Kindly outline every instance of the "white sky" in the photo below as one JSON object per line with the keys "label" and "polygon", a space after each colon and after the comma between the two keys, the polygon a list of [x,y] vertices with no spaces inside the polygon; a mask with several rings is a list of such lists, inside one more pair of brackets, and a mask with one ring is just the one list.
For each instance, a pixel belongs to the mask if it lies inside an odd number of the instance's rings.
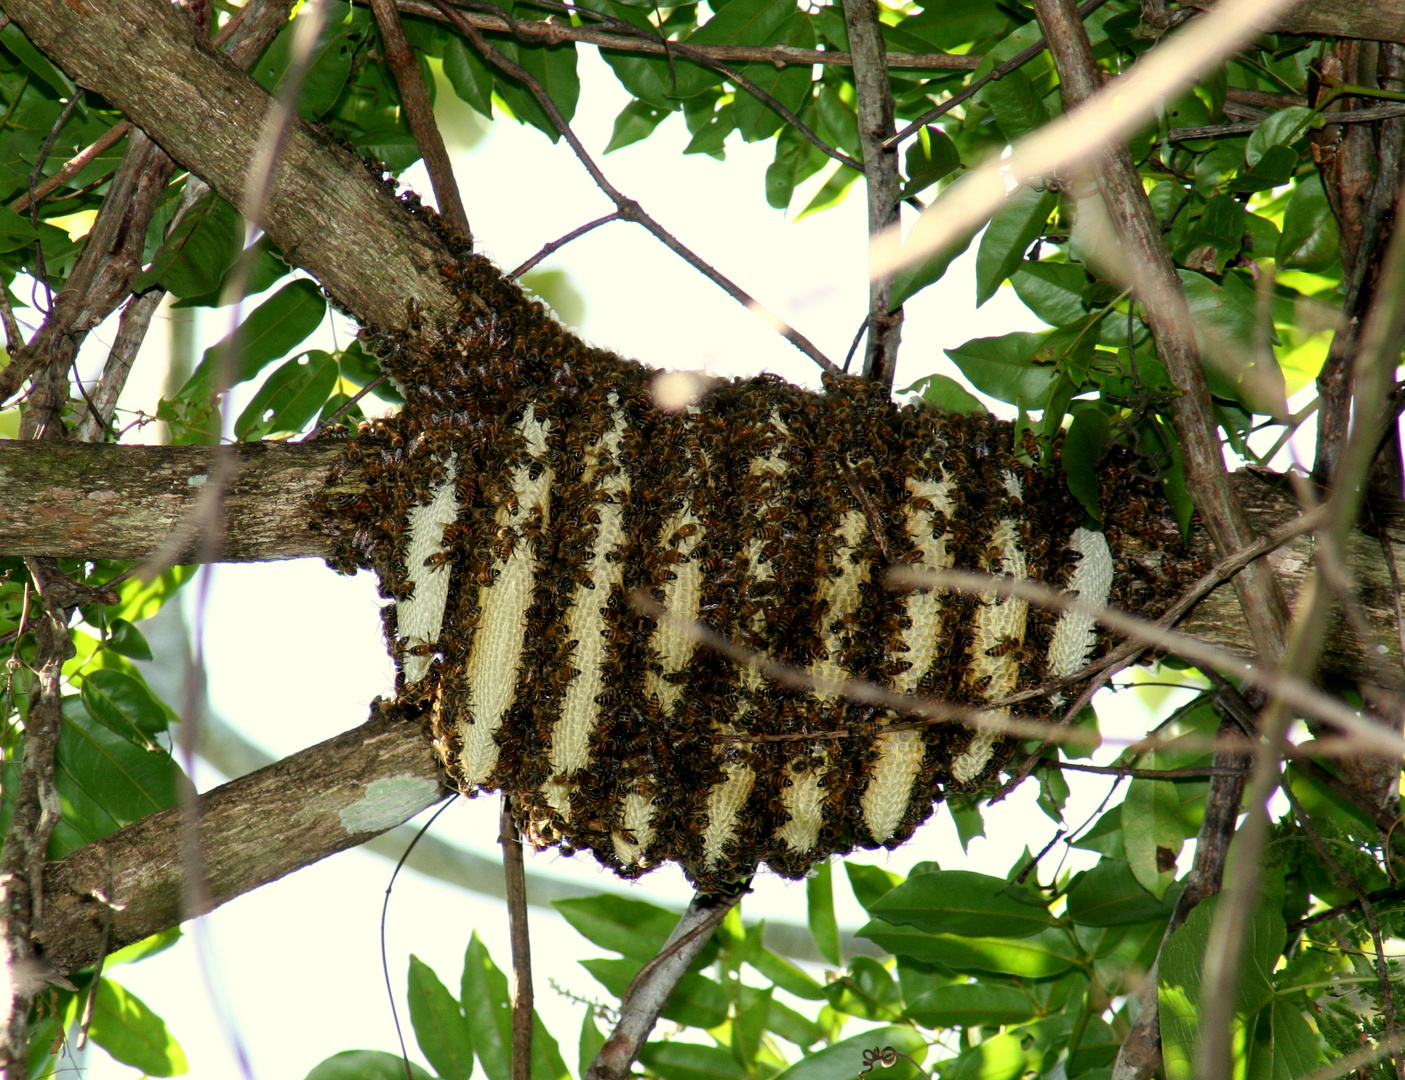
{"label": "white sky", "polygon": [[[160,958],[110,972],[168,1021],[201,1080],[241,1077],[220,1017],[227,1017],[248,1052],[254,1076],[296,1079],[336,1050],[397,1048],[380,971],[377,923],[390,864],[373,855],[349,851],[232,902],[204,920],[209,980],[222,1000],[218,1008],[207,989],[190,935]],[[342,579],[313,559],[279,565],[217,567],[205,622],[213,709],[275,755],[293,752],[363,722],[371,697],[391,691],[372,578]],[[866,307],[865,214],[861,187],[838,208],[793,225],[765,204],[763,178],[772,148],[729,141],[727,162],[680,154],[689,136],[676,115],[651,139],[599,160],[615,184],[706,258],[841,361]],[[571,244],[543,266],[566,269],[588,305],[582,331],[590,340],[655,365],[739,374],[768,370],[809,385],[819,384],[812,363],[639,228],[617,222]],[[548,241],[611,209],[563,144],[554,147],[537,131],[505,121],[454,163],[480,249],[511,268]],[[419,1062],[402,997],[409,952],[416,953],[455,991],[468,934],[477,928],[502,968],[509,967],[503,906],[406,873],[396,886],[387,933],[390,971],[412,1055]],[[973,338],[1041,327],[1007,287],[976,312],[970,257],[908,305],[899,387],[936,368],[955,373],[940,351]],[[1055,825],[1034,806],[1031,784],[985,818],[995,840],[977,840],[963,857],[945,809],[901,851],[860,856],[902,870],[919,859],[1003,874],[1027,844],[1038,850],[1054,835]],[[586,998],[604,995],[574,960],[600,954],[551,913],[531,910],[538,1004],[573,1068],[582,1009],[551,989],[548,979]],[[576,131],[598,156],[627,97],[591,50],[582,48],[583,95]],[[496,800],[455,805],[436,825],[437,834],[478,851],[495,852]],[[763,875],[743,914],[804,921],[802,886]],[[124,405],[153,409],[163,370],[164,334],[155,326]],[[529,858],[529,869],[609,885],[588,855],[566,860],[549,851]],[[681,906],[690,892],[671,866],[635,885],[637,895]],[[1108,792],[1107,777],[1076,789],[1068,820],[1080,822]],[[467,108],[441,94],[441,116],[450,140],[471,121]],[[94,1080],[135,1075],[98,1052],[82,1071]],[[864,919],[841,877],[838,884],[841,923],[853,929]],[[228,331],[227,311],[202,313],[206,345]],[[407,177],[426,197],[430,187],[417,167]],[[201,775],[202,790],[221,778]],[[110,342],[110,323],[96,338]]]}

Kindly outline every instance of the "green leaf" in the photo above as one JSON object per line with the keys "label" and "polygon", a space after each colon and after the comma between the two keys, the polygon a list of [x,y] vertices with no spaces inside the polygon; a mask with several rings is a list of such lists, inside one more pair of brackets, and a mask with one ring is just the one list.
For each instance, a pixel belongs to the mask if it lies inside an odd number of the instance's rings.
{"label": "green leaf", "polygon": [[151,649],[144,636],[132,622],[122,618],[115,618],[109,623],[106,641],[106,647],[123,656],[133,659],[150,661],[152,657]]}
{"label": "green leaf", "polygon": [[115,618],[136,623],[152,616],[176,593],[183,584],[194,576],[198,568],[193,566],[175,566],[150,581],[144,581],[138,576],[131,577],[117,588],[121,603],[115,608]]}
{"label": "green leaf", "polygon": [[481,58],[458,35],[450,35],[445,42],[442,69],[458,97],[488,119],[493,119],[492,101],[493,81],[492,72]]}
{"label": "green leaf", "polygon": [[1180,801],[1174,782],[1158,780],[1135,779],[1131,783],[1122,810],[1122,827],[1128,864],[1137,881],[1158,900],[1162,899],[1175,877],[1175,861],[1183,844],[1183,827],[1179,817]]}
{"label": "green leaf", "polygon": [[434,971],[412,954],[410,958],[407,995],[411,1020],[421,1052],[443,1080],[467,1080],[473,1073],[474,1051],[471,1035],[459,1003],[442,983]]}
{"label": "green leaf", "polygon": [[721,1047],[673,1041],[649,1042],[639,1052],[639,1060],[653,1074],[667,1080],[746,1080],[748,1072],[730,1050]]}
{"label": "green leaf", "polygon": [[611,138],[605,149],[607,153],[642,140],[651,135],[661,121],[669,115],[669,111],[652,105],[636,98],[630,102],[616,117]]}
{"label": "green leaf", "polygon": [[859,956],[850,961],[848,973],[825,986],[830,1006],[841,1013],[867,1020],[897,1020],[902,1010],[901,991],[895,979],[880,962],[871,957]]}
{"label": "green leaf", "polygon": [[1166,922],[1169,918],[1178,892],[1168,890],[1160,900],[1138,882],[1127,862],[1119,858],[1104,858],[1092,869],[1078,875],[1068,893],[1067,914],[1074,922],[1084,926],[1109,927],[1148,921]]}
{"label": "green leaf", "polygon": [[[951,239],[947,244],[933,249],[894,273],[891,306],[894,310],[922,289],[942,278],[952,262],[968,248],[972,240],[986,222],[980,221]],[[927,208],[909,235],[908,246],[923,235],[923,219],[932,214],[932,221],[940,221],[948,211],[939,198]]]}
{"label": "green leaf", "polygon": [[[798,65],[780,67],[770,64],[745,64],[738,69],[742,76],[794,113],[798,111],[810,93],[812,75],[809,67]],[[784,122],[781,116],[739,85],[734,100],[735,123],[746,142],[753,142],[773,136]],[[767,43],[809,49],[815,48],[816,40],[809,14],[795,9]]]}
{"label": "green leaf", "polygon": [[1069,490],[1078,500],[1093,521],[1101,528],[1100,483],[1099,465],[1110,434],[1110,418],[1095,406],[1077,409],[1065,435],[1060,457],[1060,462]]}
{"label": "green leaf", "polygon": [[[353,23],[349,5],[329,5],[326,20],[299,88],[298,109],[305,119],[316,120],[336,104],[351,72],[353,58],[364,31]],[[267,90],[274,91],[282,85],[292,61],[296,38],[302,30],[295,18],[282,30],[250,70],[250,74]]]}
{"label": "green leaf", "polygon": [[539,1015],[533,1012],[533,1035],[531,1055],[531,1080],[571,1080],[570,1074],[562,1056],[557,1041],[546,1029]]}
{"label": "green leaf", "polygon": [[1050,216],[1057,205],[1058,194],[1049,190],[1040,191],[1030,187],[1020,187],[1008,196],[987,227],[978,249],[976,264],[977,307],[983,305],[1020,266],[1028,249],[1043,232]]}
{"label": "green leaf", "polygon": [[985,1040],[960,1055],[952,1066],[943,1073],[943,1080],[1014,1080],[1037,1070],[1042,1056],[1036,1047],[1025,1050],[1023,1033],[1004,1033]]}
{"label": "green leaf", "polygon": [[1245,1080],[1292,1080],[1309,1075],[1325,1062],[1321,1039],[1305,1017],[1301,1008],[1290,1000],[1275,998],[1268,1007],[1266,1025],[1262,1017],[1256,1027],[1255,1036],[1250,1045]]}
{"label": "green leaf", "polygon": [[979,805],[975,800],[962,800],[950,799],[947,804],[951,813],[964,852],[968,851],[969,841],[977,837],[985,837],[984,824]]}
{"label": "green leaf", "polygon": [[988,413],[983,403],[958,382],[948,376],[934,373],[918,380],[899,393],[918,393],[926,404],[939,411],[950,413]]}
{"label": "green leaf", "polygon": [[[254,296],[267,290],[290,273],[290,267],[277,252],[266,234],[253,245],[250,253],[245,255],[249,262],[245,292],[247,296]],[[233,267],[225,272],[224,277],[212,290],[201,295],[188,296],[172,304],[173,308],[224,307],[243,299],[227,288]]]}
{"label": "green leaf", "polygon": [[509,1080],[511,1047],[511,1008],[506,977],[494,963],[475,931],[466,949],[461,985],[461,1000],[476,1055],[488,1080]]}
{"label": "green leaf", "polygon": [[768,949],[763,948],[747,961],[761,974],[781,989],[801,999],[821,1001],[825,1000],[824,986],[796,965]]}
{"label": "green leaf", "polygon": [[1016,987],[989,983],[966,983],[935,987],[907,1006],[906,1015],[923,1026],[935,1029],[980,1026],[1000,1027],[1026,1022],[1039,1014],[1038,1006],[1026,993]]}
{"label": "green leaf", "polygon": [[[920,1062],[925,1058],[928,1040],[910,1026],[891,1025],[872,1030],[836,1043],[803,1058],[779,1074],[773,1080],[852,1080],[862,1071],[864,1051],[875,1048],[890,1047]],[[884,1080],[912,1080],[920,1074],[910,1064],[900,1059],[893,1067],[883,1071]]]}
{"label": "green leaf", "polygon": [[1314,125],[1314,111],[1304,106],[1292,106],[1276,111],[1265,118],[1251,134],[1245,147],[1245,159],[1250,166],[1257,165],[1270,148],[1290,145],[1306,135]]}
{"label": "green leaf", "polygon": [[133,281],[132,292],[143,292],[158,284],[178,298],[201,296],[216,289],[242,249],[245,235],[244,223],[239,211],[211,190],[194,204],[181,218],[176,228],[158,249],[149,268]]}
{"label": "green leaf", "polygon": [[767,1015],[767,1022],[771,1032],[801,1048],[806,1049],[826,1039],[826,1030],[822,1025],[779,1002],[772,1000]]}
{"label": "green leaf", "polygon": [[775,158],[766,171],[765,184],[768,205],[779,210],[788,210],[796,186],[823,168],[830,159],[807,141],[794,128],[788,127],[782,130],[776,141]]}
{"label": "green leaf", "polygon": [[63,99],[68,99],[78,91],[74,83],[33,45],[20,29],[18,24],[12,21],[0,33],[0,43],[33,74]]}
{"label": "green leaf", "polygon": [[154,737],[168,728],[173,716],[167,707],[157,698],[140,678],[117,669],[105,668],[90,671],[84,676],[81,689],[81,699],[89,714],[117,733],[140,744],[150,744]]}
{"label": "green leaf", "polygon": [[[774,43],[795,10],[794,5],[764,0],[729,0],[715,15],[685,39],[689,45],[764,45]],[[721,76],[697,65],[680,61],[675,63],[677,79],[672,96],[684,98],[693,96],[721,81]]]}
{"label": "green leaf", "polygon": [[768,1031],[773,992],[773,988],[759,989],[743,985],[738,987],[738,998],[732,1021],[732,1048],[734,1055],[743,1066],[750,1068],[754,1065],[764,1037]]}
{"label": "green leaf", "polygon": [[1063,825],[1063,809],[1071,792],[1061,769],[1051,766],[1041,770],[1039,778],[1039,792],[1037,803],[1042,811],[1057,824]]}
{"label": "green leaf", "polygon": [[[681,979],[661,1014],[665,1018],[683,1024],[706,1029],[715,1027],[727,1018],[729,1003],[726,991],[717,982],[695,973],[690,973]],[[622,999],[631,982],[642,968],[642,962],[630,959],[588,959],[580,962],[592,976],[618,998]]]}
{"label": "green leaf", "polygon": [[871,910],[875,916],[894,924],[915,926],[927,932],[1020,938],[1037,934],[1058,921],[1045,907],[1033,905],[1011,894],[1011,885],[1002,879],[969,871],[937,871],[909,878],[872,905]]}
{"label": "green leaf", "polygon": [[640,961],[649,961],[656,956],[677,924],[679,916],[675,913],[647,902],[609,894],[602,894],[597,896],[554,901],[552,905],[575,930],[595,945]]}
{"label": "green leaf", "polygon": [[920,130],[908,149],[905,159],[905,168],[907,180],[902,193],[902,198],[910,198],[943,178],[961,166],[961,155],[955,144],[947,134],[937,127],[929,125]]}
{"label": "green leaf", "polygon": [[605,1043],[607,1039],[594,1022],[596,1007],[592,1005],[586,1008],[582,1023],[578,1046],[579,1077],[585,1077],[591,1065]]}
{"label": "green leaf", "polygon": [[1336,221],[1329,204],[1319,174],[1314,173],[1300,180],[1290,196],[1284,212],[1283,229],[1275,254],[1279,266],[1285,269],[1299,269],[1314,273],[1322,272],[1331,268],[1338,258],[1338,234]]}
{"label": "green leaf", "polygon": [[996,122],[1007,142],[1013,142],[1040,127],[1048,121],[1048,111],[1030,79],[1023,71],[1016,69],[989,83],[980,91],[979,99],[992,109]]}
{"label": "green leaf", "polygon": [[1020,299],[1038,318],[1052,326],[1067,326],[1081,322],[1089,312],[1082,298],[1092,280],[1084,268],[1078,264],[1023,261],[1008,278]]}
{"label": "green leaf", "polygon": [[855,896],[866,910],[903,881],[902,876],[879,866],[857,863],[846,860],[844,864],[846,873]]}
{"label": "green leaf", "polygon": [[837,924],[834,908],[832,880],[832,865],[826,862],[820,864],[806,881],[807,914],[810,931],[820,955],[836,966],[842,963]]}
{"label": "green leaf", "polygon": [[[400,1056],[374,1050],[350,1050],[337,1053],[321,1062],[308,1073],[305,1080],[406,1080],[406,1064]],[[435,1080],[428,1072],[413,1063],[409,1063],[410,1077],[414,1080]]]}
{"label": "green leaf", "polygon": [[[1158,966],[1160,1017],[1164,1063],[1168,1080],[1189,1080],[1194,1074],[1194,1062],[1199,1038],[1202,965],[1212,923],[1223,894],[1217,894],[1199,903],[1164,945]],[[1273,998],[1272,972],[1282,952],[1286,934],[1282,912],[1263,902],[1253,910],[1245,930],[1234,1025],[1242,1034],[1255,1014]]]}
{"label": "green leaf", "polygon": [[[577,55],[573,45],[539,46],[499,42],[497,46],[505,52],[510,49],[518,63],[534,78],[568,123],[573,119],[578,102],[580,86],[576,66]],[[555,126],[526,85],[499,73],[496,78],[496,86],[501,96],[517,117],[543,131],[554,143],[561,137]]]}
{"label": "green leaf", "polygon": [[1228,188],[1231,192],[1252,193],[1285,185],[1291,181],[1298,162],[1298,153],[1287,146],[1279,145],[1269,147],[1251,169],[1241,173],[1228,183]]}
{"label": "green leaf", "polygon": [[1187,270],[1179,270],[1207,379],[1212,393],[1219,397],[1242,403],[1246,409],[1255,413],[1286,416],[1285,383],[1283,374],[1270,349],[1255,350],[1257,301],[1253,288],[1236,273],[1227,273],[1218,284],[1203,275]]}
{"label": "green leaf", "polygon": [[177,804],[180,771],[168,752],[134,740],[139,736],[125,737],[89,715],[78,695],[63,698],[64,722],[55,752],[56,780],[63,816],[54,833],[51,856],[58,857],[158,811]]}
{"label": "green leaf", "polygon": [[234,433],[239,441],[257,441],[261,439],[295,434],[317,415],[334,389],[339,375],[338,360],[324,350],[311,350],[300,357],[290,360],[271,373],[235,422]]}
{"label": "green leaf", "polygon": [[167,1077],[187,1073],[188,1066],[180,1045],[167,1030],[164,1021],[149,1009],[141,999],[110,979],[103,978],[98,985],[89,1036],[116,1060],[140,1070],[149,1076]]}
{"label": "green leaf", "polygon": [[104,964],[104,969],[121,964],[135,962],[165,951],[181,939],[183,933],[179,927],[173,927],[135,942],[108,955]]}
{"label": "green leaf", "polygon": [[1176,254],[1177,259],[1199,269],[1222,273],[1230,260],[1237,258],[1243,246],[1247,216],[1244,206],[1237,200],[1227,195],[1217,195],[1209,199],[1200,215],[1188,231]]}
{"label": "green leaf", "polygon": [[1041,335],[1024,332],[1015,332],[998,337],[973,339],[954,349],[947,350],[947,355],[978,390],[998,400],[1013,404],[1027,411],[1042,408],[1059,373],[1054,366],[1037,364],[1034,360],[1035,353],[1045,342]]}
{"label": "green leaf", "polygon": [[1014,975],[1029,978],[1044,978],[1064,973],[1079,962],[1078,953],[1063,929],[1051,927],[1038,934],[1022,939],[968,937],[949,934],[930,934],[912,927],[899,926],[874,919],[856,933],[889,952],[937,964],[955,971]]}
{"label": "green leaf", "polygon": [[[318,285],[307,279],[298,279],[287,284],[253,310],[236,331],[233,342],[229,336],[205,351],[203,358],[181,392],[181,398],[190,402],[214,392],[218,378],[232,386],[251,378],[270,363],[284,356],[304,340],[321,324],[326,312],[326,302]],[[220,370],[227,364],[230,371]]]}

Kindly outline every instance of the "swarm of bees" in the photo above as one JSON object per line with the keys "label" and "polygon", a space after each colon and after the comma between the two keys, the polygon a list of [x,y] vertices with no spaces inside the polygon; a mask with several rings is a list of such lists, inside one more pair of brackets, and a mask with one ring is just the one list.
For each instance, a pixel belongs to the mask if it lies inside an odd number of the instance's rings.
{"label": "swarm of bees", "polygon": [[[449,776],[466,793],[505,791],[534,843],[589,851],[624,877],[675,859],[700,889],[722,889],[747,878],[761,863],[794,878],[836,852],[903,843],[949,791],[974,792],[1011,758],[1013,740],[951,723],[885,731],[904,715],[853,702],[835,690],[835,679],[869,680],[900,694],[980,706],[1074,672],[1108,644],[1091,624],[1007,598],[893,588],[888,571],[906,565],[967,568],[1040,580],[1147,615],[1164,609],[1198,568],[1180,550],[1178,527],[1128,460],[1107,462],[1104,531],[1094,531],[1059,477],[1016,455],[1012,426],[984,415],[949,415],[892,404],[885,390],[851,377],[831,377],[818,395],[766,376],[723,384],[680,412],[655,406],[653,370],[582,343],[483,258],[464,251],[445,274],[464,299],[460,325],[446,333],[370,335],[407,402],[398,416],[361,425],[316,504],[314,526],[335,539],[334,569],[373,568],[380,578],[386,636],[398,670],[394,710],[425,723]],[[700,644],[699,625],[745,650],[821,680],[808,688],[778,684],[754,664]],[[1127,537],[1165,555],[1154,569],[1123,557]],[[1054,707],[1052,693],[1022,711]]]}

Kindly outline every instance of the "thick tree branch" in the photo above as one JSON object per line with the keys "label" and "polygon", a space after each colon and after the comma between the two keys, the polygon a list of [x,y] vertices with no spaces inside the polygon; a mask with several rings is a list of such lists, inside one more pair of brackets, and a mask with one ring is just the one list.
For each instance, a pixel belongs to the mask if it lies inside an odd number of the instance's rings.
{"label": "thick tree branch", "polygon": [[[109,99],[165,150],[238,207],[247,207],[248,171],[273,100],[266,91],[196,34],[181,10],[158,0],[118,0],[104,5],[56,0],[5,0],[5,12],[22,26],[30,40],[81,85]],[[421,220],[397,211],[391,192],[352,153],[331,142],[300,119],[295,119],[284,142],[260,222],[287,259],[315,275],[338,303],[364,323],[388,329],[408,329],[407,298],[415,297],[427,327],[452,324],[461,306],[437,271],[453,259],[443,239]]]}
{"label": "thick tree branch", "polygon": [[[213,448],[24,444],[0,441],[0,550],[10,554],[138,560],[156,549],[192,512],[213,462]],[[223,561],[251,561],[328,555],[330,542],[308,529],[307,500],[321,488],[341,447],[330,439],[299,443],[238,444],[240,472],[227,494],[226,527],[219,558]],[[1381,658],[1399,664],[1392,575],[1378,539],[1356,530],[1350,535],[1342,557],[1354,572],[1370,625],[1387,651]],[[1182,631],[1249,656],[1255,650],[1232,592],[1222,587],[1209,595],[1179,626]],[[1283,485],[1259,473],[1237,473],[1232,480],[1253,532],[1266,535],[1298,514],[1296,502]],[[1299,588],[1313,560],[1313,538],[1304,535],[1267,559],[1291,593]],[[1360,651],[1377,643],[1358,644],[1343,627],[1330,634],[1325,668],[1338,674],[1370,676]],[[1385,522],[1397,562],[1405,562],[1405,531],[1399,521]],[[1209,535],[1197,528],[1191,547],[1213,559]]]}
{"label": "thick tree branch", "polygon": [[[901,180],[898,168],[896,146],[884,149],[895,130],[894,107],[876,0],[843,0],[843,11],[853,56],[858,128],[868,197],[868,229],[870,241],[882,235],[899,223]],[[903,318],[902,307],[892,309],[892,272],[871,275],[864,376],[892,387],[895,372]]]}
{"label": "thick tree branch", "polygon": [[[1221,557],[1251,543],[1252,534],[1229,486],[1206,379],[1202,369],[1184,293],[1135,165],[1125,147],[1114,145],[1094,158],[1093,171],[1144,303],[1158,354],[1181,393],[1171,404],[1184,461],[1187,489]],[[1071,0],[1035,0],[1035,9],[1059,75],[1066,107],[1072,110],[1095,94],[1098,78],[1089,38]],[[1258,653],[1269,663],[1276,662],[1282,651],[1288,606],[1268,565],[1253,565],[1235,579],[1235,588]]]}
{"label": "thick tree branch", "polygon": [[[211,908],[336,852],[353,847],[401,823],[446,795],[430,744],[416,726],[398,718],[375,714],[366,724],[198,797],[205,891]],[[46,918],[41,939],[47,962],[60,972],[73,972],[96,961],[106,919],[110,924],[110,949],[116,949],[178,924],[185,917],[183,889],[188,868],[182,839],[181,808],[176,807],[151,816],[48,865],[45,881]],[[112,909],[95,899],[95,892],[108,896]]]}

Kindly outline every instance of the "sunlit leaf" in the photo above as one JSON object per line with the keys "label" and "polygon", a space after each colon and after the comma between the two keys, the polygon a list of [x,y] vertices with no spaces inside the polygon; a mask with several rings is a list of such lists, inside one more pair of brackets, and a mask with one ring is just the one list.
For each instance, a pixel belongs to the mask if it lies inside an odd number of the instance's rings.
{"label": "sunlit leaf", "polygon": [[459,1003],[438,978],[434,971],[412,954],[410,958],[407,996],[411,1020],[421,1052],[443,1080],[467,1080],[473,1073],[474,1050],[470,1031]]}
{"label": "sunlit leaf", "polygon": [[165,1077],[181,1075],[189,1070],[181,1046],[168,1031],[163,1020],[149,1009],[141,999],[110,979],[103,978],[98,985],[89,1033],[90,1037],[116,1060],[140,1070],[150,1076]]}

